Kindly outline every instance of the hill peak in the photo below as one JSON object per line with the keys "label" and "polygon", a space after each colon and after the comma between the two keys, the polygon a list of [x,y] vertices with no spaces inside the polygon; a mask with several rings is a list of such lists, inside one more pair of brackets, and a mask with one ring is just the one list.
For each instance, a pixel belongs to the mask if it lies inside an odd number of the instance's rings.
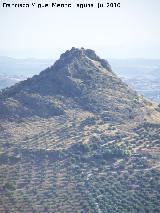
{"label": "hill peak", "polygon": [[96,54],[94,50],[88,49],[84,49],[83,47],[79,49],[79,48],[72,47],[71,50],[67,50],[65,53],[61,54],[60,59],[63,59],[67,57],[67,58],[71,58],[75,57],[80,58],[78,57],[86,56],[91,59],[94,60],[100,60],[100,59]]}
{"label": "hill peak", "polygon": [[83,48],[79,49],[74,47],[61,55],[54,65],[41,72],[40,74],[18,84],[3,91],[0,97],[1,101],[0,106],[1,110],[0,114],[0,118],[11,118],[13,119],[17,118],[38,116],[41,117],[51,117],[58,115],[66,114],[68,110],[80,110],[89,112],[99,116],[110,122],[122,122],[138,118],[144,114],[143,109],[146,105],[143,99],[139,98],[137,94],[124,83],[113,73],[109,64],[106,60],[102,59],[92,50]]}
{"label": "hill peak", "polygon": [[61,54],[60,59],[56,61],[55,66],[59,66],[61,64],[65,64],[69,63],[74,60],[76,59],[78,60],[82,60],[86,58],[91,60],[99,62],[103,67],[111,71],[111,68],[109,64],[105,59],[101,59],[100,57],[96,55],[95,51],[90,49],[84,49],[83,47],[79,49],[79,48],[72,47],[71,49],[66,51],[65,53]]}

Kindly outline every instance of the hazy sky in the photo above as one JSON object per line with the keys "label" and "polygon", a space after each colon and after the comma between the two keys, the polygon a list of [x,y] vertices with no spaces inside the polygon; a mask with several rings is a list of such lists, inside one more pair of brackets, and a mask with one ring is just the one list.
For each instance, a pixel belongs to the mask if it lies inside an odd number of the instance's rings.
{"label": "hazy sky", "polygon": [[[129,58],[133,57],[140,58],[160,58],[160,0],[115,0],[111,1],[97,0],[56,0],[22,0],[1,0],[0,5],[0,25],[1,29],[0,36],[0,55],[6,56],[17,57],[57,58],[59,54],[73,46],[78,47],[82,47],[94,49],[100,56],[107,58]],[[54,2],[59,3],[72,3],[73,8],[43,8],[39,9],[33,8],[2,8],[2,2],[15,3],[29,3],[33,2],[46,3]],[[110,8],[96,9],[98,8],[82,9],[76,8],[76,3],[93,3],[96,5],[97,2],[103,3],[110,2],[121,2],[121,8]]]}

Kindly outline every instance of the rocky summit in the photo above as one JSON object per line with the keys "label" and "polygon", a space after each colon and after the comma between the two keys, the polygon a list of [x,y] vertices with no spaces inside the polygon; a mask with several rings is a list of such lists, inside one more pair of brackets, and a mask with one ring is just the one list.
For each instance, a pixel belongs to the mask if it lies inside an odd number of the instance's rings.
{"label": "rocky summit", "polygon": [[108,120],[108,122],[125,122],[126,120],[139,119],[139,118],[143,119],[146,112],[148,103],[143,98],[138,96],[135,91],[132,90],[125,84],[113,73],[109,64],[107,61],[98,57],[93,50],[89,50],[72,48],[71,50],[66,52],[60,56],[60,59],[56,61],[54,65],[39,73],[41,74],[2,91],[0,107],[1,109],[0,114],[0,118],[12,120],[16,119],[36,116],[43,117],[50,117],[67,114],[66,110],[83,110],[92,113],[96,116],[99,116],[103,119]]}
{"label": "rocky summit", "polygon": [[91,212],[95,213],[122,212],[134,213],[145,212],[159,212],[160,206],[159,202],[160,196],[160,175],[160,106],[145,99],[130,88],[118,77],[114,73],[109,63],[105,60],[100,58],[93,50],[81,48],[72,48],[61,55],[54,65],[44,70],[40,74],[1,91],[0,96],[0,188],[1,195],[0,202],[0,212],[25,212],[84,213]]}

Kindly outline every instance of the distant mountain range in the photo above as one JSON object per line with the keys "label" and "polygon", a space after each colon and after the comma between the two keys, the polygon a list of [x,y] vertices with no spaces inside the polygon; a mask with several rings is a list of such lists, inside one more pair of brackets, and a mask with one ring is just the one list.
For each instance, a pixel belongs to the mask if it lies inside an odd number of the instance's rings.
{"label": "distant mountain range", "polygon": [[112,65],[113,69],[116,70],[116,74],[117,74],[123,77],[130,78],[138,78],[142,77],[156,78],[156,72],[158,75],[158,70],[160,70],[160,59],[111,59],[109,60]]}
{"label": "distant mountain range", "polygon": [[6,57],[1,56],[0,59],[0,74],[4,74],[14,76],[12,75],[17,75],[21,76],[30,77],[38,73],[46,67],[52,64],[53,62],[53,60],[47,59],[37,59],[33,58],[19,59],[14,58]]}

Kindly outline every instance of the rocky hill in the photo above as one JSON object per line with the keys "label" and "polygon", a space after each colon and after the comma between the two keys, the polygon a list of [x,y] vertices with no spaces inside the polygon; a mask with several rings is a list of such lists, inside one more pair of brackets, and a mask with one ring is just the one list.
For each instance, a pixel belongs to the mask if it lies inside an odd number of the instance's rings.
{"label": "rocky hill", "polygon": [[0,155],[1,187],[0,212],[54,212],[58,213],[93,212],[158,212],[160,207],[159,203],[160,193],[159,167],[160,115],[160,106],[150,102],[139,96],[116,76],[107,61],[97,56],[93,50],[72,48],[61,55],[54,65],[43,71],[38,75],[17,84],[2,91],[0,95]]}
{"label": "rocky hill", "polygon": [[20,83],[3,91],[0,97],[2,101],[0,106],[1,108],[0,117],[6,119],[6,118],[11,119],[34,116],[36,115],[40,117],[48,117],[56,115],[65,114],[65,110],[72,109],[79,109],[91,112],[109,121],[123,122],[127,120],[139,118],[139,116],[143,118],[145,108],[146,111],[147,102],[141,98],[115,75],[112,71],[110,66],[107,61],[99,58],[94,51],[90,50],[72,48],[70,51],[66,51],[54,65],[48,68],[36,76]]}

